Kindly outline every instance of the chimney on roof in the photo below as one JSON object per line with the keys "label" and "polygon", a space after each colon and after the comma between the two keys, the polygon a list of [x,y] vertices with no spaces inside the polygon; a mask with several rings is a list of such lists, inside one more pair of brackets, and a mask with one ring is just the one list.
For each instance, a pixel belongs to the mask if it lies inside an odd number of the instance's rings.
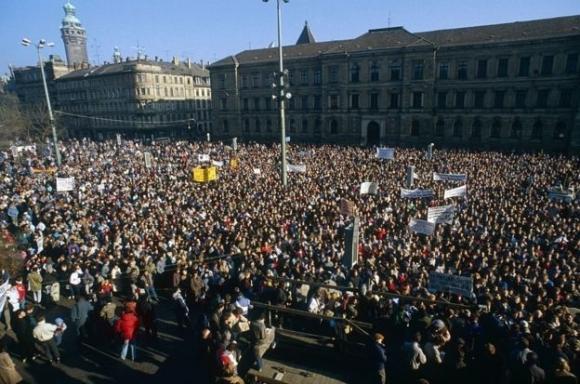
{"label": "chimney on roof", "polygon": [[200,59],[200,65],[202,69],[205,69],[205,65],[203,59]]}
{"label": "chimney on roof", "polygon": [[158,60],[158,56],[155,56],[154,61],[157,62]]}
{"label": "chimney on roof", "polygon": [[172,63],[174,65],[179,65],[179,58],[177,56],[173,56]]}

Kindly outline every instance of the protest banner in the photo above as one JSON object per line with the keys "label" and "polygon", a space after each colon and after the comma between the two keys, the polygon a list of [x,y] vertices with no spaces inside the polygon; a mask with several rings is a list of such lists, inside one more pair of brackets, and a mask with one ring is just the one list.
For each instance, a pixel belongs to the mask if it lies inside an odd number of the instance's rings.
{"label": "protest banner", "polygon": [[352,216],[354,213],[355,206],[353,201],[344,198],[340,200],[340,213],[343,215],[348,216]]}
{"label": "protest banner", "polygon": [[0,313],[2,313],[7,299],[7,296],[8,290],[12,287],[8,279],[6,282],[1,285],[0,286]]}
{"label": "protest banner", "polygon": [[568,203],[573,201],[575,199],[575,195],[574,191],[568,190],[563,190],[562,188],[558,187],[554,187],[549,189],[548,190],[548,195],[549,199],[557,201],[563,201]]}
{"label": "protest banner", "polygon": [[232,170],[234,170],[238,168],[238,159],[236,158],[231,158],[229,162],[230,168]]}
{"label": "protest banner", "polygon": [[198,162],[209,162],[210,160],[210,155],[208,154],[198,154]]}
{"label": "protest banner", "polygon": [[473,281],[471,277],[461,276],[436,272],[431,272],[429,275],[428,289],[433,292],[437,292],[452,293],[467,297],[471,297],[474,295],[473,290]]}
{"label": "protest banner", "polygon": [[382,148],[377,148],[376,157],[380,159],[394,160],[394,156],[395,150],[394,148],[388,148],[384,147]]}
{"label": "protest banner", "polygon": [[451,181],[464,182],[468,179],[466,174],[449,174],[433,172],[433,181]]}
{"label": "protest banner", "polygon": [[427,235],[432,235],[435,229],[435,223],[430,222],[425,220],[417,219],[414,218],[410,220],[409,225],[408,225],[411,231],[417,233]]}
{"label": "protest banner", "polygon": [[213,166],[220,167],[220,168],[223,167],[224,163],[223,161],[217,161],[213,160],[215,161],[211,161],[211,163]]}
{"label": "protest banner", "polygon": [[378,184],[374,182],[363,182],[360,187],[360,194],[376,194],[378,191]]}
{"label": "protest banner", "polygon": [[285,142],[288,143],[290,143],[291,139],[291,137],[290,136],[286,136],[285,138]]}
{"label": "protest banner", "polygon": [[195,182],[205,183],[206,182],[212,181],[217,179],[217,168],[215,167],[195,167],[192,171],[192,177]]}
{"label": "protest banner", "polygon": [[261,175],[261,169],[257,168],[253,168],[253,173],[257,175]]}
{"label": "protest banner", "polygon": [[145,167],[149,169],[152,165],[152,157],[150,152],[144,152],[144,155]]}
{"label": "protest banner", "polygon": [[56,188],[57,192],[63,192],[70,191],[74,190],[75,185],[75,181],[74,177],[61,178],[57,177],[56,180]]}
{"label": "protest banner", "polygon": [[409,189],[401,188],[401,192],[400,197],[403,198],[429,198],[434,196],[434,194],[432,190],[428,189],[412,189],[414,190]]}
{"label": "protest banner", "polygon": [[32,173],[35,174],[41,174],[45,173],[48,174],[52,174],[56,173],[57,169],[56,167],[48,167],[48,168],[41,169],[43,168],[32,168]]}
{"label": "protest banner", "polygon": [[448,205],[444,206],[432,207],[428,208],[428,216],[427,221],[437,224],[448,224],[452,223],[454,217],[456,212],[456,207],[453,205]]}
{"label": "protest banner", "polygon": [[448,190],[445,190],[444,195],[444,199],[447,199],[453,197],[462,197],[466,196],[466,185],[464,185],[459,187]]}
{"label": "protest banner", "polygon": [[287,164],[287,171],[290,172],[305,173],[306,171],[306,166],[302,164],[300,165]]}
{"label": "protest banner", "polygon": [[232,146],[233,150],[237,150],[237,137],[233,137],[235,138],[232,138]]}
{"label": "protest banner", "polygon": [[122,141],[121,136],[120,134],[116,134],[116,142],[118,146],[121,146],[122,145]]}

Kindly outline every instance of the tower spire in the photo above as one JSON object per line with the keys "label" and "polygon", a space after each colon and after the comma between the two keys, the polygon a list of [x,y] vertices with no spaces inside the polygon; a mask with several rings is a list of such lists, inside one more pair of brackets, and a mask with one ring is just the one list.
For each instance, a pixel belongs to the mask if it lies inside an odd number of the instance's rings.
{"label": "tower spire", "polygon": [[65,14],[61,26],[61,36],[63,40],[65,48],[67,60],[67,64],[72,67],[78,67],[89,63],[87,52],[86,37],[86,32],[76,14],[76,7],[68,0],[63,7]]}
{"label": "tower spire", "polygon": [[305,21],[305,24],[303,29],[296,43],[296,45],[302,44],[306,44],[315,43],[316,41],[309,27],[308,22],[309,21]]}

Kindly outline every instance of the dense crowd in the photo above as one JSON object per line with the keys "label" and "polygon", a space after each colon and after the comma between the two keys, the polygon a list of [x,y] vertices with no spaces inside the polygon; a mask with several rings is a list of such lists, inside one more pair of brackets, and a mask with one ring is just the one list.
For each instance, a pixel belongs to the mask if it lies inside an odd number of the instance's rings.
{"label": "dense crowd", "polygon": [[[473,381],[483,383],[577,383],[580,351],[577,278],[580,243],[579,201],[549,200],[547,190],[557,184],[569,189],[579,185],[580,158],[555,155],[436,149],[430,161],[422,150],[397,148],[394,161],[377,159],[373,148],[291,145],[288,153],[291,164],[304,164],[307,172],[291,172],[285,189],[279,182],[279,147],[256,144],[238,145],[236,149],[221,143],[100,143],[84,140],[62,144],[63,165],[53,174],[51,159],[25,151],[15,157],[9,152],[2,154],[0,215],[5,239],[14,239],[25,261],[23,275],[2,276],[11,282],[3,315],[4,322],[15,329],[24,358],[35,358],[34,341],[41,343],[47,357],[57,363],[60,358],[56,339],[68,322],[82,339],[89,313],[97,313],[102,321],[102,332],[121,335],[123,360],[134,348],[132,342],[140,326],[155,336],[155,306],[159,299],[156,287],[169,287],[178,325],[187,327],[194,323],[200,328],[200,351],[213,376],[226,383],[242,382],[236,370],[242,355],[237,343],[244,334],[249,335],[252,358],[260,369],[265,349],[274,345],[274,325],[250,306],[253,300],[306,310],[317,314],[372,323],[374,328],[367,355],[378,382],[391,381],[442,383]],[[26,326],[18,323],[37,305],[59,295],[76,299],[70,318],[49,323],[40,315]],[[474,294],[468,297],[427,290],[430,271],[472,277]],[[341,201],[352,201],[360,221],[359,262],[350,269],[343,265],[345,230],[353,218],[341,210]],[[408,225],[412,218],[426,219],[428,208],[452,203],[458,208],[452,224],[438,224],[431,236],[410,232]],[[208,154],[212,160],[222,162],[216,182],[193,183],[192,168],[199,165],[199,154]],[[432,172],[467,174],[467,196],[443,200],[443,191],[459,184],[432,180]],[[415,186],[435,191],[434,198],[411,199],[400,196],[409,164],[415,166]],[[354,291],[293,284],[280,277],[351,287]],[[383,296],[385,292],[467,305],[460,307]],[[74,191],[57,192],[55,176],[75,178]],[[360,194],[361,182],[378,182],[378,194]],[[339,325],[325,320],[319,327],[331,332]],[[127,299],[122,307],[116,309],[114,295]],[[146,151],[152,155],[151,165],[144,161]]]}

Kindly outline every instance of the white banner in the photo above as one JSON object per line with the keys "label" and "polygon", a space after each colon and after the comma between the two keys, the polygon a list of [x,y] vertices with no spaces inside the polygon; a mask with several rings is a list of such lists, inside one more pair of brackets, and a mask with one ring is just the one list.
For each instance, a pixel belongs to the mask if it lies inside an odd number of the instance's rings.
{"label": "white banner", "polygon": [[299,165],[287,164],[287,171],[290,172],[305,173],[306,171],[306,165],[301,164]]}
{"label": "white banner", "polygon": [[261,175],[261,169],[257,168],[253,168],[253,173],[257,175]]}
{"label": "white banner", "polygon": [[285,138],[285,142],[288,143],[290,143],[291,139],[291,137],[290,136],[286,136]]}
{"label": "white banner", "polygon": [[453,181],[464,182],[468,179],[466,174],[448,174],[433,172],[433,180],[436,181]]}
{"label": "white banner", "polygon": [[198,162],[209,162],[210,160],[210,155],[208,154],[198,154]]}
{"label": "white banner", "polygon": [[455,275],[436,272],[431,272],[429,275],[428,289],[431,291],[438,292],[452,293],[467,297],[473,297],[473,281],[471,277],[467,277]]}
{"label": "white banner", "polygon": [[380,159],[383,159],[394,160],[394,156],[395,150],[394,148],[389,148],[383,147],[385,148],[377,148],[376,157]]}
{"label": "white banner", "polygon": [[214,166],[219,167],[223,167],[224,163],[223,161],[217,161],[213,160],[215,161],[211,161],[211,164]]}
{"label": "white banner", "polygon": [[426,235],[432,235],[435,229],[435,223],[430,222],[425,220],[417,219],[414,218],[410,220],[409,225],[410,230],[413,232]]}
{"label": "white banner", "polygon": [[8,279],[8,281],[7,281],[1,285],[0,286],[0,313],[2,313],[6,302],[7,297],[7,293],[11,286]]}
{"label": "white banner", "polygon": [[453,205],[447,205],[445,206],[432,207],[428,208],[428,216],[427,221],[437,224],[445,223],[446,224],[451,224],[455,215],[456,211],[456,207]]}
{"label": "white banner", "polygon": [[575,195],[573,191],[565,191],[559,188],[552,188],[548,190],[548,197],[552,200],[562,201],[566,202],[570,202],[574,200],[575,199]]}
{"label": "white banner", "polygon": [[378,191],[378,184],[374,182],[363,182],[360,187],[360,194],[376,194]]}
{"label": "white banner", "polygon": [[56,180],[56,188],[57,192],[61,192],[70,191],[74,190],[75,185],[75,181],[74,177],[62,178],[57,177]]}
{"label": "white banner", "polygon": [[116,141],[118,146],[121,146],[122,145],[122,141],[121,136],[120,134],[116,134]]}
{"label": "white banner", "polygon": [[150,152],[144,152],[144,156],[145,166],[147,168],[151,168],[152,164],[152,157]]}
{"label": "white banner", "polygon": [[462,197],[466,196],[466,185],[464,185],[459,187],[448,190],[445,190],[444,195],[444,199],[447,199],[453,197]]}
{"label": "white banner", "polygon": [[237,137],[233,137],[235,138],[232,138],[232,146],[234,150],[237,150]]}
{"label": "white banner", "polygon": [[429,189],[412,189],[414,190],[409,189],[401,188],[401,193],[400,197],[403,198],[426,198],[433,197],[434,195],[433,191]]}

